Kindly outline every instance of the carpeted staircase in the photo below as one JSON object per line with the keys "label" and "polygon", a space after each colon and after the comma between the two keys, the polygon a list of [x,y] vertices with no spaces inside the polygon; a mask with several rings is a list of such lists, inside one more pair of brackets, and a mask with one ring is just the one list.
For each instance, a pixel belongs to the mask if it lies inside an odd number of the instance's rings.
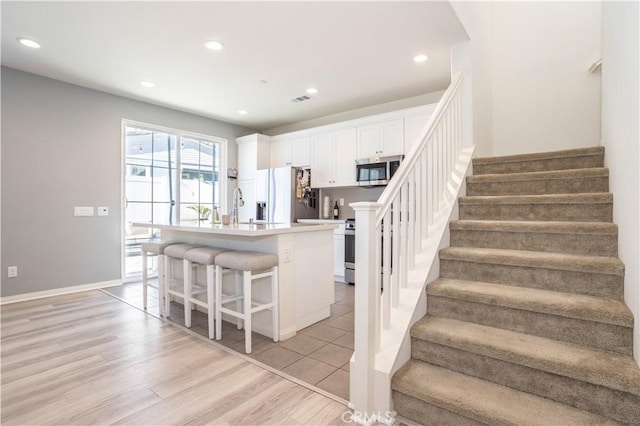
{"label": "carpeted staircase", "polygon": [[617,258],[617,227],[612,222],[612,194],[608,193],[608,169],[604,168],[604,148],[585,149],[491,158],[478,158],[473,161],[474,176],[467,177],[467,196],[459,200],[459,220],[450,223],[451,247],[440,251],[440,278],[427,286],[427,315],[412,327],[412,358],[393,378],[393,401],[398,415],[424,425],[510,424],[533,425],[640,424],[640,369],[632,357],[633,315],[623,301],[624,265]]}

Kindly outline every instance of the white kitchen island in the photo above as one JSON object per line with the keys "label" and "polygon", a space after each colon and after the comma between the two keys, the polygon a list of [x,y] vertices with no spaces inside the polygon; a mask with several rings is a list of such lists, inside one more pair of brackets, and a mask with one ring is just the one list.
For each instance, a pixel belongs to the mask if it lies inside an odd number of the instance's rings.
{"label": "white kitchen island", "polygon": [[[337,225],[331,224],[264,224],[206,225],[198,227],[191,224],[169,225],[137,223],[133,225],[159,229],[163,240],[200,244],[235,250],[259,251],[276,254],[279,259],[279,302],[280,340],[285,340],[295,335],[297,331],[330,316],[330,306],[334,301],[333,260],[333,232]],[[268,310],[254,314],[253,328],[255,332],[271,337],[271,318]],[[269,300],[269,294],[259,281],[254,284],[253,296],[257,299]],[[225,275],[223,287],[233,286],[233,276]]]}

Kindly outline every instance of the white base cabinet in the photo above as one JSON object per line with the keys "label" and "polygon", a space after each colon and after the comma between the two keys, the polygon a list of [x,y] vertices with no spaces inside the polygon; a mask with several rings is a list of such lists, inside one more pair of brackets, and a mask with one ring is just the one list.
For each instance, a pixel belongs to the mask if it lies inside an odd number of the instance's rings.
{"label": "white base cabinet", "polygon": [[345,226],[343,223],[340,227],[334,230],[334,277],[335,281],[340,282],[345,282],[345,270],[344,265],[345,259]]}

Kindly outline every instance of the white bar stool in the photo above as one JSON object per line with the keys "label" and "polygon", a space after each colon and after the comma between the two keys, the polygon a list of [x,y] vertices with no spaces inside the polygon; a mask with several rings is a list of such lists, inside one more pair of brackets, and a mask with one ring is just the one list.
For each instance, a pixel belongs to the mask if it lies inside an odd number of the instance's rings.
{"label": "white bar stool", "polygon": [[[183,262],[184,274],[184,302],[185,324],[187,328],[191,328],[191,305],[194,304],[203,307],[207,309],[209,338],[213,340],[215,331],[214,327],[215,309],[214,301],[215,297],[214,286],[215,288],[214,271],[214,259],[220,254],[228,250],[211,247],[200,247],[189,250],[185,253]],[[192,274],[194,264],[206,266],[206,286],[202,286],[198,285]],[[206,302],[201,301],[195,296],[206,292]]]}
{"label": "white bar stool", "polygon": [[[217,255],[214,261],[216,266],[216,307],[215,311],[216,321],[216,339],[220,340],[222,336],[221,318],[224,313],[242,320],[244,325],[245,333],[245,353],[251,353],[252,314],[267,309],[272,310],[272,321],[273,339],[276,343],[279,338],[278,284],[278,257],[272,254],[246,251],[231,251]],[[236,294],[228,296],[222,294],[222,278],[223,268],[235,271],[242,271],[242,294]],[[252,281],[266,277],[271,277],[270,283],[271,287],[271,301],[267,303],[259,302],[252,300]],[[242,311],[227,308],[222,305],[242,299]],[[265,271],[260,273],[253,273],[256,271]]]}
{"label": "white bar stool", "polygon": [[[159,314],[164,315],[164,286],[165,262],[164,249],[170,245],[175,244],[175,242],[156,240],[151,240],[141,245],[142,261],[142,277],[143,299],[143,307],[146,311],[148,305],[147,301],[148,297],[148,287],[157,288],[159,301]],[[148,258],[149,254],[157,256],[157,285],[150,284],[148,280]]]}
{"label": "white bar stool", "polygon": [[165,258],[165,266],[166,270],[165,277],[165,316],[170,318],[170,308],[171,296],[175,296],[184,300],[184,285],[181,281],[180,286],[172,287],[172,285],[179,281],[174,277],[172,260],[183,260],[187,251],[203,246],[199,244],[189,244],[181,243],[170,245],[164,249]]}

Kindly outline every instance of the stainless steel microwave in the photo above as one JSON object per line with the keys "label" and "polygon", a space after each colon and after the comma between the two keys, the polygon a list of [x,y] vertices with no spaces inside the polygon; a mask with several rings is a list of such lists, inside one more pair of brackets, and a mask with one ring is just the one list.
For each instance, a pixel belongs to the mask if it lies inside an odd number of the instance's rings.
{"label": "stainless steel microwave", "polygon": [[356,173],[358,185],[363,186],[378,186],[387,185],[394,173],[397,171],[404,156],[400,155],[398,156],[384,157],[356,160]]}

